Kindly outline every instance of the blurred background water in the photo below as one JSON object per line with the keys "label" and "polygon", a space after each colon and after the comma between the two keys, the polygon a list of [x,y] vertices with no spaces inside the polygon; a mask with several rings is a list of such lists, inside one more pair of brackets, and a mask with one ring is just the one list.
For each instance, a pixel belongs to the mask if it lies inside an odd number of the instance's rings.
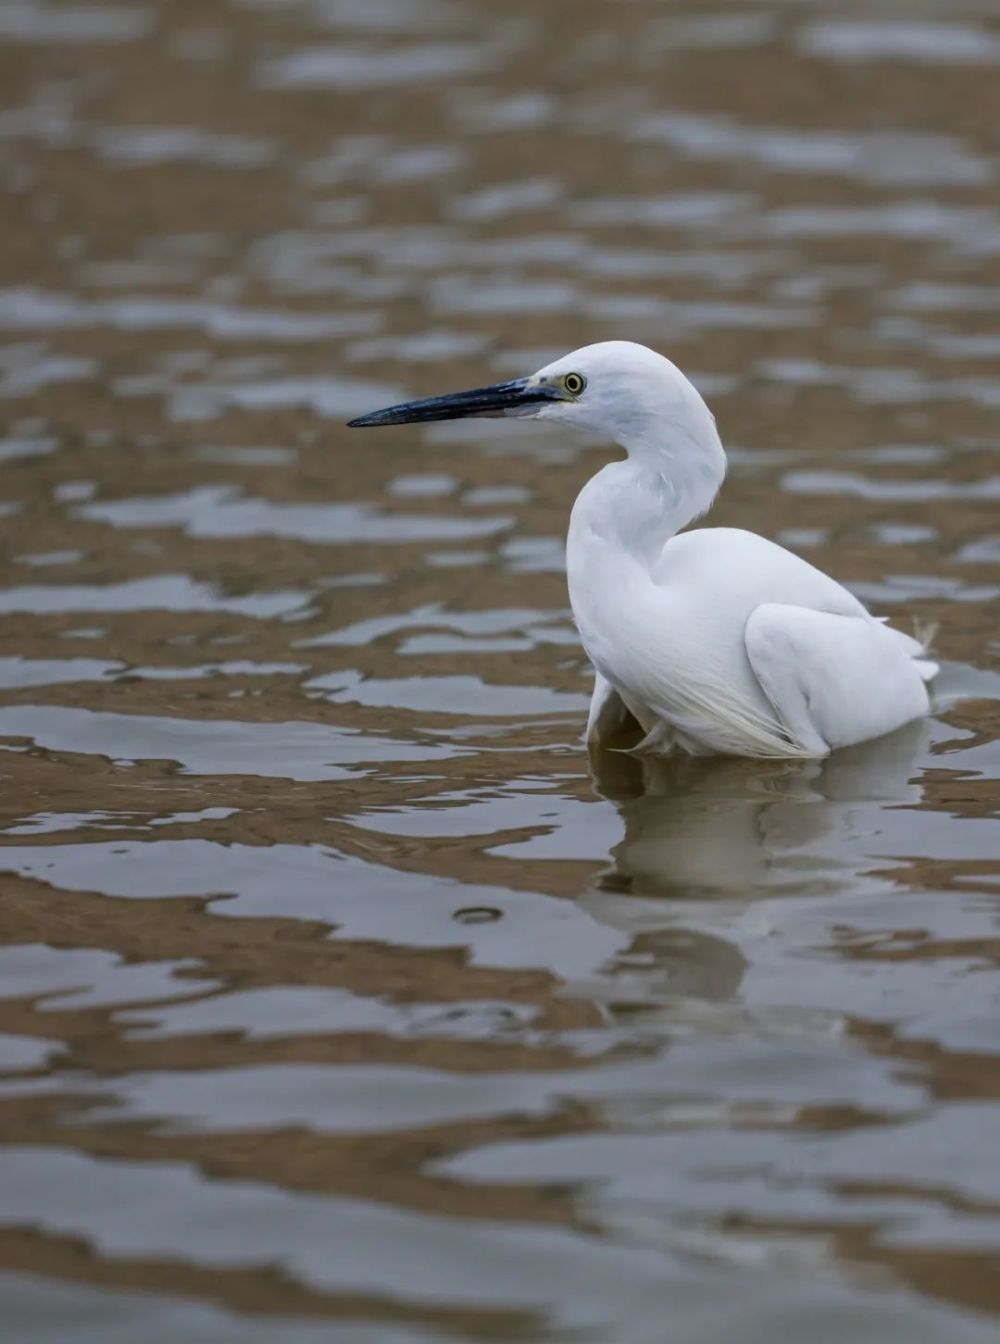
{"label": "blurred background water", "polygon": [[[1000,13],[994,0],[540,3],[523,0],[146,0],[86,4],[0,0],[0,391],[3,545],[0,596],[0,1291],[5,1337],[20,1344],[534,1341],[612,1344],[995,1340],[1000,1306],[1000,938],[996,636],[1000,269]],[[715,409],[733,469],[711,521],[761,530],[821,565],[901,625],[936,622],[945,671],[935,718],[821,764],[588,760],[579,742],[590,682],[566,607],[562,542],[570,501],[609,449],[532,426],[475,422],[353,436],[342,422],[387,401],[521,374],[577,344],[616,336],[655,345],[690,373]]]}

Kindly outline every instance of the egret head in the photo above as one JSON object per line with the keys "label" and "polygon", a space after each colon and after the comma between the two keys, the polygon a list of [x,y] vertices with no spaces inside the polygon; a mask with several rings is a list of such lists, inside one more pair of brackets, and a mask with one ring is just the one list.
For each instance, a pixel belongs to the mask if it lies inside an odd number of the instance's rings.
{"label": "egret head", "polygon": [[713,417],[693,385],[668,359],[641,345],[623,341],[607,341],[583,347],[525,377],[477,389],[408,402],[365,415],[350,422],[350,426],[363,427],[484,416],[516,416],[561,422],[613,438],[631,453],[662,444],[671,431],[687,439],[707,437],[717,443]]}

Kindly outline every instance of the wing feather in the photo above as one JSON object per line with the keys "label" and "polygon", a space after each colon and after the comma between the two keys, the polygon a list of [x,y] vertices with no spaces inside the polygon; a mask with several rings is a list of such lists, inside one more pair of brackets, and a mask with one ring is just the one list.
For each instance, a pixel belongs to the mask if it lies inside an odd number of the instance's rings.
{"label": "wing feather", "polygon": [[928,712],[929,701],[925,683],[937,669],[918,656],[926,651],[925,644],[870,618],[841,615],[770,602],[754,609],[745,626],[745,644],[753,671],[786,731],[810,755],[825,755],[829,750],[883,735]]}

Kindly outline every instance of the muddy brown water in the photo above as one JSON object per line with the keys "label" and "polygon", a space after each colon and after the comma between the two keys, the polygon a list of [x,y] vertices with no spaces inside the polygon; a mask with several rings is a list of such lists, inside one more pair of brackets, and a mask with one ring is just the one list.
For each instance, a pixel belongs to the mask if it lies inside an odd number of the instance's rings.
{"label": "muddy brown water", "polygon": [[[1000,263],[1000,12],[989,0],[866,5],[438,0],[215,0],[77,4],[0,2],[0,388],[3,552],[0,600],[0,1302],[11,1344],[537,1341],[613,1344],[993,1340],[1000,1311],[1000,941],[996,639]],[[818,766],[587,758],[579,743],[589,679],[566,606],[561,542],[572,497],[609,448],[537,428],[491,422],[351,434],[342,422],[386,401],[523,373],[576,344],[616,335],[657,345],[692,374],[716,411],[733,467],[712,521],[759,529],[827,568],[896,622],[935,624],[944,669],[934,718]]]}

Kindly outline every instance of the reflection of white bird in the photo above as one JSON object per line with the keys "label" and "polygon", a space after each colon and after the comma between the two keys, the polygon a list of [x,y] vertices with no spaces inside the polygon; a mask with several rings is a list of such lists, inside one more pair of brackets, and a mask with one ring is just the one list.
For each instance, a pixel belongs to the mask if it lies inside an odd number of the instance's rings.
{"label": "reflection of white bird", "polygon": [[598,885],[598,895],[605,904],[624,891],[635,897],[687,899],[705,893],[745,900],[793,892],[799,896],[835,891],[874,889],[893,885],[879,876],[880,856],[894,851],[883,843],[887,836],[899,844],[898,853],[910,853],[913,837],[924,824],[917,809],[923,796],[918,759],[928,751],[929,724],[917,720],[880,739],[840,750],[823,760],[756,762],[741,760],[639,757],[616,751],[593,751],[590,762],[597,791],[616,803],[624,824],[624,837],[612,850],[617,877]]}
{"label": "reflection of white bird", "polygon": [[691,753],[809,758],[886,733],[928,711],[926,683],[937,671],[920,642],[877,621],[845,588],[800,558],[762,537],[734,528],[703,529],[677,534],[708,510],[724,479],[726,460],[713,417],[696,389],[671,362],[641,345],[614,341],[584,347],[523,379],[387,408],[350,422],[362,426],[492,415],[536,416],[607,434],[625,449],[628,458],[605,466],[582,490],[571,513],[567,551],[570,599],[584,646],[597,672],[586,735],[593,742],[619,726],[627,709],[646,733],[639,748],[663,751],[677,746]]}

